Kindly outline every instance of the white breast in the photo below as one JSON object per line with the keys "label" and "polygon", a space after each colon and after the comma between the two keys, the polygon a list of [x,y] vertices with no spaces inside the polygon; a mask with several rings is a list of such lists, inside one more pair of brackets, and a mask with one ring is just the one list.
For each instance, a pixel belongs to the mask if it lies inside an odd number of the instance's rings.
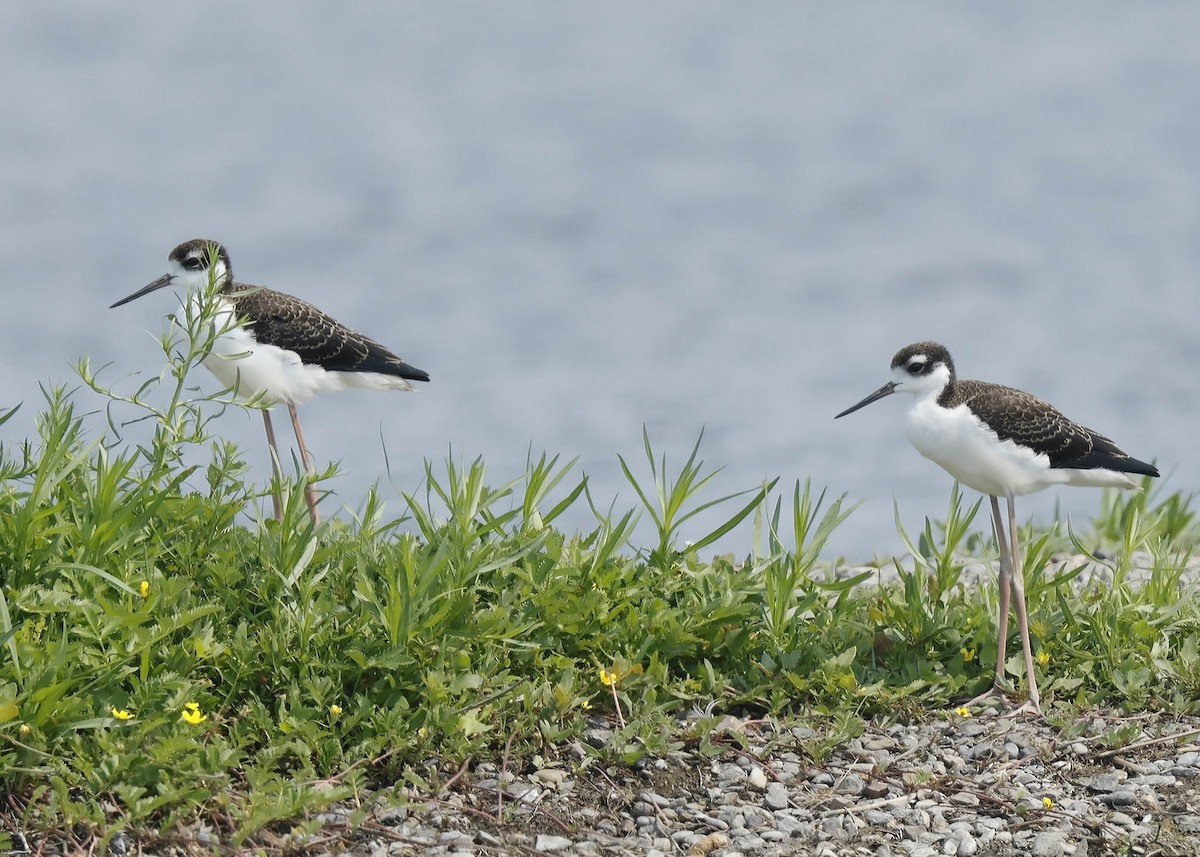
{"label": "white breast", "polygon": [[[258,342],[252,330],[235,324],[216,338],[208,356],[203,359],[203,365],[227,388],[235,389],[240,399],[256,399],[273,404],[278,402],[303,403],[319,393],[336,391],[350,387],[386,390],[413,390],[412,384],[401,378],[372,372],[328,371],[319,366],[304,364],[296,353],[270,344]],[[214,322],[217,330],[222,330],[236,319],[232,304],[218,297],[219,306]]]}
{"label": "white breast", "polygon": [[983,493],[997,496],[1029,494],[1059,484],[1093,487],[1137,488],[1137,482],[1127,474],[1102,468],[1088,469],[1051,468],[1049,457],[1009,440],[1001,441],[994,432],[964,405],[949,409],[941,407],[931,398],[917,401],[908,413],[906,422],[907,436],[914,447],[924,456],[936,462],[961,483]]}
{"label": "white breast", "polygon": [[930,400],[918,401],[908,413],[906,424],[908,439],[922,455],[936,462],[963,484],[983,493],[998,496],[1028,494],[1055,484],[1069,481],[1067,474],[1074,471],[1056,471],[1050,468],[1049,458],[1008,440],[1002,441],[963,404],[949,410]]}

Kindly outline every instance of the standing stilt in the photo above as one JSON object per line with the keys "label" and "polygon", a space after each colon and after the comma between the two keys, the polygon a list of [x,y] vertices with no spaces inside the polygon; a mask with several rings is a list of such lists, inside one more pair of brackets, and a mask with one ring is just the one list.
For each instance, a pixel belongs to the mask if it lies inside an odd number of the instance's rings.
{"label": "standing stilt", "polygon": [[[428,382],[429,373],[408,364],[381,344],[339,322],[311,304],[286,293],[234,281],[229,253],[217,242],[197,238],[176,246],[169,255],[169,272],[112,305],[116,307],[168,286],[179,286],[194,294],[216,286],[214,323],[219,328],[202,363],[226,387],[240,397],[267,406],[287,402],[306,473],[305,497],[313,523],[319,522],[313,460],[304,441],[295,405],[322,393],[353,387],[380,390],[413,391],[413,381]],[[277,485],[282,485],[282,471],[269,412],[262,411]],[[281,521],[285,510],[280,491],[273,494],[275,517]],[[191,298],[185,298],[181,318],[188,317]]]}
{"label": "standing stilt", "polygon": [[[1051,405],[1023,391],[993,383],[958,379],[947,348],[934,342],[919,342],[902,349],[891,360],[892,380],[834,418],[839,418],[898,391],[915,396],[907,417],[907,437],[916,449],[963,483],[990,497],[999,555],[999,605],[996,671],[992,688],[967,704],[975,703],[994,696],[1003,699],[1009,609],[1016,613],[1030,697],[1015,713],[1041,713],[1030,634],[1014,497],[1061,484],[1139,489],[1138,476],[1159,476],[1156,466],[1128,456],[1108,438],[1065,417]],[[999,508],[999,496],[1007,498],[1007,526]]]}

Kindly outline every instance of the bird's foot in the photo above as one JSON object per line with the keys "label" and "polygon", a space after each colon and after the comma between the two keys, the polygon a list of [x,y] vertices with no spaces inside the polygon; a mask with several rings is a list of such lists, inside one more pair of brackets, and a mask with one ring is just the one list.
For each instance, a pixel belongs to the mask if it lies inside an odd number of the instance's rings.
{"label": "bird's foot", "polygon": [[1002,716],[1007,719],[1018,719],[1022,718],[1037,719],[1043,717],[1042,712],[1039,702],[1029,699],[1016,708],[1007,712]]}
{"label": "bird's foot", "polygon": [[966,702],[964,707],[972,708],[984,705],[989,703],[993,700],[998,700],[998,705],[988,705],[988,707],[1004,707],[1008,705],[1008,700],[1004,690],[999,684],[994,684],[990,689]]}
{"label": "bird's foot", "polygon": [[[1039,701],[1034,699],[1029,699],[1014,708],[1003,687],[995,683],[990,689],[966,702],[965,707],[970,708],[985,706],[989,708],[1012,709],[1006,710],[1001,716],[1005,718],[1034,718],[1043,716]],[[995,699],[999,703],[992,703]]]}

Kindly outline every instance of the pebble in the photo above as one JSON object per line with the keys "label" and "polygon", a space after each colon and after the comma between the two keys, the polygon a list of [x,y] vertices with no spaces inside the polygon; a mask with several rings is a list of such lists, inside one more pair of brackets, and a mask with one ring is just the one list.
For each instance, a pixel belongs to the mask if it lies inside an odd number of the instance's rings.
{"label": "pebble", "polygon": [[1090,790],[1100,793],[1109,793],[1117,791],[1123,784],[1126,777],[1123,771],[1101,774],[1090,778],[1085,783]]}
{"label": "pebble", "polygon": [[612,730],[605,728],[593,728],[584,732],[583,737],[584,741],[591,746],[598,749],[606,747],[611,743],[613,735]]}
{"label": "pebble", "polygon": [[671,806],[671,799],[660,795],[652,791],[643,791],[639,793],[637,800],[641,801],[656,807],[665,808]]}
{"label": "pebble", "polygon": [[568,774],[565,770],[559,769],[542,769],[535,772],[532,776],[541,783],[546,785],[555,786],[559,785],[567,779]]}
{"label": "pebble", "polygon": [[764,798],[764,805],[773,812],[787,808],[789,800],[787,788],[783,783],[775,782],[766,787]]}
{"label": "pebble", "polygon": [[524,803],[533,803],[537,802],[543,791],[532,784],[527,783],[513,782],[505,788],[505,792],[508,796]]}
{"label": "pebble", "polygon": [[1200,836],[1200,815],[1180,815],[1175,817],[1175,825],[1180,832],[1191,835]]}
{"label": "pebble", "polygon": [[1030,850],[1031,857],[1060,857],[1065,854],[1067,844],[1066,837],[1059,831],[1043,831],[1035,835]]}
{"label": "pebble", "polygon": [[572,845],[572,840],[562,836],[552,835],[538,835],[535,841],[534,849],[539,852],[556,852],[564,850],[568,848]]}

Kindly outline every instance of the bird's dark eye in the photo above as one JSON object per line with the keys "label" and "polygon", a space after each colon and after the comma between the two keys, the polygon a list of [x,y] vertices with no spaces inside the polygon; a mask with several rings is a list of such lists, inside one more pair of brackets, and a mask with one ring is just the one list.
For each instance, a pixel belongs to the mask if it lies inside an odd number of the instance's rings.
{"label": "bird's dark eye", "polygon": [[913,361],[907,365],[906,370],[910,375],[915,376],[923,374],[927,369],[928,364],[924,361]]}
{"label": "bird's dark eye", "polygon": [[197,257],[191,256],[185,258],[181,263],[184,268],[190,270],[198,270],[204,267],[203,261]]}

